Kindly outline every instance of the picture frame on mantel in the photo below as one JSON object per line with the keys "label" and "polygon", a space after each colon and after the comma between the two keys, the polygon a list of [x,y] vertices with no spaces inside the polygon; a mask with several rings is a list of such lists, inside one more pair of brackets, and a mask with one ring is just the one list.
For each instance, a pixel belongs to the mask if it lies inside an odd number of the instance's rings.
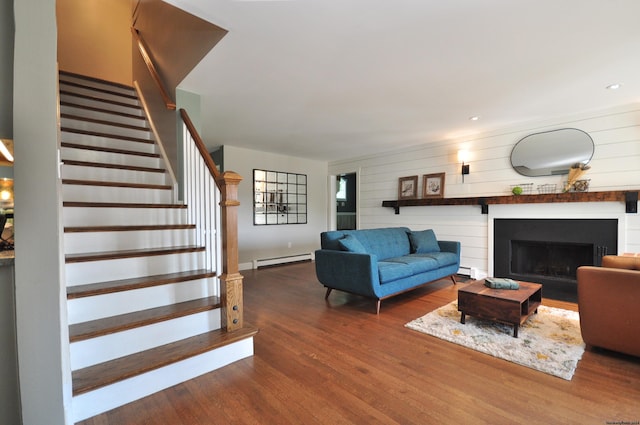
{"label": "picture frame on mantel", "polygon": [[399,178],[398,195],[398,200],[415,199],[417,198],[418,175],[414,176],[403,177]]}
{"label": "picture frame on mantel", "polygon": [[443,171],[442,173],[438,173],[423,175],[423,191],[422,196],[424,199],[437,198],[444,198],[445,173]]}

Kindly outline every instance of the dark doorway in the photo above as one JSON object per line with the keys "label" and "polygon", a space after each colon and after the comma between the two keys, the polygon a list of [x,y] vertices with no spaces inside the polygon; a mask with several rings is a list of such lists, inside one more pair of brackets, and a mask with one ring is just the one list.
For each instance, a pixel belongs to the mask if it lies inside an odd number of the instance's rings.
{"label": "dark doorway", "polygon": [[337,191],[336,196],[337,212],[336,210],[337,218],[337,230],[355,230],[357,225],[356,220],[357,205],[356,192],[356,173],[349,173],[337,176]]}

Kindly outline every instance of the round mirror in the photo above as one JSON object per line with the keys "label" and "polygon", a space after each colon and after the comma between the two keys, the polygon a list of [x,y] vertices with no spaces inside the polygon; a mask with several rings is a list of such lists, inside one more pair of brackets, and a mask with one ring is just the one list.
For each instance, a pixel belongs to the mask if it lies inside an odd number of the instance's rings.
{"label": "round mirror", "polygon": [[592,138],[584,131],[571,128],[555,130],[531,134],[520,140],[514,147],[511,154],[511,163],[514,169],[520,174],[530,177],[568,174],[570,168],[573,164],[580,163],[587,164],[592,158],[594,151],[594,144]]}

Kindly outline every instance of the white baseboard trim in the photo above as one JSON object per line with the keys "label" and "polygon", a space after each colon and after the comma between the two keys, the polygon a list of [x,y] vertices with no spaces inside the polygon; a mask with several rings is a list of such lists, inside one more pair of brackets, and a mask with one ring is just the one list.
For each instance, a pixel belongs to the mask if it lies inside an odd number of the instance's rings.
{"label": "white baseboard trim", "polygon": [[309,261],[314,259],[314,253],[305,253],[301,254],[264,259],[259,259],[253,260],[252,267],[253,269],[257,269],[260,267],[262,267],[283,264],[302,261]]}

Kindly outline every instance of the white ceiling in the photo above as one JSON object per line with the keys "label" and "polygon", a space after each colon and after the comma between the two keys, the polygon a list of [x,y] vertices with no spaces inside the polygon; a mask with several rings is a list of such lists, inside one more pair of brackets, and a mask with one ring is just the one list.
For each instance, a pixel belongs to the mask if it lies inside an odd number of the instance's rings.
{"label": "white ceiling", "polygon": [[[640,101],[640,0],[178,0],[167,1],[230,31],[182,83],[180,88],[202,94],[203,136],[209,147],[223,144],[328,161],[393,150],[401,147],[465,137],[522,124]],[[613,82],[623,84],[619,90],[604,89]],[[470,116],[480,116],[479,121],[469,121]]]}

